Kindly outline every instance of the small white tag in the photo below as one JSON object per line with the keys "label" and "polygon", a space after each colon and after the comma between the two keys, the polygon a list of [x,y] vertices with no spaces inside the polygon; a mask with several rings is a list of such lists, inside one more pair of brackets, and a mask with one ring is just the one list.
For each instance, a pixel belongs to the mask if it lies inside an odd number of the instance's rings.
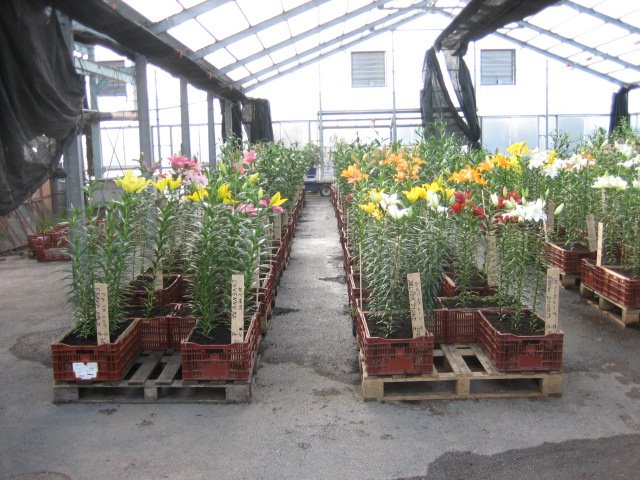
{"label": "small white tag", "polygon": [[98,362],[90,362],[86,363],[80,362],[73,362],[72,365],[73,371],[76,378],[82,380],[86,380],[95,379],[98,374]]}

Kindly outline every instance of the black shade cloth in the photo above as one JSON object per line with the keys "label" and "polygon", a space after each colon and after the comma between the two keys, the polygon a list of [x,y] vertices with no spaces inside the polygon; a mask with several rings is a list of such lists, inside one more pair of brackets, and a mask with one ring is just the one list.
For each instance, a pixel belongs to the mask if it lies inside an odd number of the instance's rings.
{"label": "black shade cloth", "polygon": [[476,109],[475,96],[469,73],[465,65],[459,63],[459,56],[446,61],[456,68],[456,79],[453,83],[460,91],[460,103],[465,119],[460,116],[447,90],[445,82],[435,50],[432,46],[426,53],[423,68],[424,86],[421,92],[421,113],[423,125],[431,135],[435,135],[439,133],[434,127],[438,124],[444,124],[446,134],[462,134],[473,147],[479,146],[480,130]]}
{"label": "black shade cloth", "polygon": [[639,86],[636,85],[632,86],[624,86],[620,88],[620,90],[613,95],[612,107],[610,116],[609,133],[610,135],[614,130],[618,126],[624,121],[628,126],[630,119],[628,108],[628,94],[631,89],[639,88]]}
{"label": "black shade cloth", "polygon": [[[469,42],[479,39],[510,23],[519,21],[528,16],[532,15],[557,2],[559,0],[471,0],[443,31],[436,40],[433,47],[427,51],[423,66],[423,87],[420,100],[423,127],[430,133],[439,133],[433,126],[437,123],[444,123],[446,132],[465,136],[470,147],[479,147],[481,135],[474,89],[471,76],[463,58],[466,53]],[[436,54],[439,50],[443,51],[446,65],[459,108],[454,104],[447,89]]]}
{"label": "black shade cloth", "polygon": [[451,50],[454,55],[463,55],[467,52],[468,43],[483,37],[510,23],[519,21],[526,17],[537,13],[549,6],[558,2],[560,0],[471,0],[464,8],[440,34],[434,44],[437,50]]}
{"label": "black shade cloth", "polygon": [[[241,103],[238,101],[231,104],[231,132],[233,137],[239,140],[242,140],[242,108]],[[225,110],[226,102],[223,98],[219,99],[221,107],[222,115],[222,121],[221,125],[222,131],[222,137],[223,141],[227,141],[226,126],[226,119]]]}
{"label": "black shade cloth", "polygon": [[248,138],[250,143],[265,142],[274,142],[274,137],[271,118],[269,101],[265,99],[250,99],[243,103],[242,118]]}
{"label": "black shade cloth", "polygon": [[43,4],[32,0],[4,0],[0,23],[0,215],[6,215],[16,208],[34,193],[52,174],[68,141],[73,139],[81,120],[84,89],[82,77],[76,74],[71,55],[64,40],[56,15],[46,15]]}

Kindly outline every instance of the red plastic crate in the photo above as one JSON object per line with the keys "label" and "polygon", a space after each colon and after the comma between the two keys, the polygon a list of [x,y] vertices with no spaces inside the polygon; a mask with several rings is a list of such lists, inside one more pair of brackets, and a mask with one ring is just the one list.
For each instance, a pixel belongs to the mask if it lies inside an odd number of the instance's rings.
{"label": "red plastic crate", "polygon": [[561,369],[563,357],[563,332],[553,333],[542,335],[533,335],[521,336],[508,333],[501,333],[491,324],[482,311],[478,312],[478,339],[489,355],[497,371],[557,371]]}
{"label": "red plastic crate", "polygon": [[[141,332],[138,319],[134,319],[114,343],[110,343],[99,345],[69,345],[61,343],[51,344],[53,376],[55,381],[87,382],[104,381],[117,381],[121,379],[132,364],[141,351]],[[79,378],[80,371],[92,367],[96,369],[94,378]]]}
{"label": "red plastic crate", "polygon": [[426,327],[433,332],[435,344],[450,343],[475,343],[477,340],[477,333],[478,309],[464,309],[437,309],[433,310],[433,324]]}
{"label": "red plastic crate", "polygon": [[356,327],[359,346],[369,375],[421,374],[431,373],[433,369],[433,359],[434,339],[433,334],[429,333],[425,336],[415,338],[399,339],[389,339],[370,336],[364,312],[358,309],[356,320]]}
{"label": "red plastic crate", "polygon": [[71,259],[69,252],[68,247],[36,247],[34,251],[36,259],[41,262],[50,261],[66,261]]}
{"label": "red plastic crate", "polygon": [[249,381],[256,357],[261,336],[261,328],[259,318],[254,314],[246,334],[244,342],[224,345],[208,345],[192,343],[186,340],[182,342],[181,356],[182,362],[182,380],[236,380]]}
{"label": "red plastic crate", "polygon": [[[169,285],[161,290],[154,291],[154,305],[161,306],[172,303],[176,303],[180,301],[182,297],[182,279],[181,275],[171,275]],[[145,304],[147,292],[143,290],[133,290],[128,293],[128,302],[133,306]]]}
{"label": "red plastic crate", "polygon": [[583,258],[596,259],[596,252],[580,251],[568,250],[563,248],[555,243],[547,242],[544,247],[543,254],[543,260],[550,266],[559,268],[564,274],[579,274],[581,270],[580,265]]}
{"label": "red plastic crate", "polygon": [[618,266],[597,266],[592,262],[588,260],[583,260],[581,265],[582,269],[582,280],[583,284],[591,289],[597,294],[626,308],[640,308],[640,279],[631,279],[618,272],[622,268]]}
{"label": "red plastic crate", "polygon": [[161,317],[145,318],[139,318],[141,334],[141,346],[142,350],[165,350],[170,349],[179,350],[181,346],[181,342],[186,339],[196,324],[196,319],[192,317],[160,316]]}
{"label": "red plastic crate", "polygon": [[[444,272],[441,285],[440,296],[445,297],[453,297],[459,295],[460,291],[453,278],[453,274],[450,272]],[[496,286],[479,286],[469,286],[468,291],[480,296],[490,296],[495,294],[497,290]]]}

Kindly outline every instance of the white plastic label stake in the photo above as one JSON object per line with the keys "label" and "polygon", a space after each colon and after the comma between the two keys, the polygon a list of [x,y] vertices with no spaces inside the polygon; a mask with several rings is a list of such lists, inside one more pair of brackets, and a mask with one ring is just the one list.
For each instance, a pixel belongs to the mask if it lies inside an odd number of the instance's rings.
{"label": "white plastic label stake", "polygon": [[493,235],[487,235],[487,284],[490,286],[494,286],[498,284],[497,273],[497,250],[496,237]]}
{"label": "white plastic label stake", "polygon": [[554,227],[554,220],[555,206],[555,202],[549,200],[547,204],[547,213],[546,228],[547,232],[552,232]]}
{"label": "white plastic label stake", "polygon": [[596,266],[602,266],[603,249],[604,239],[604,224],[601,222],[599,222],[598,225],[597,255],[596,258]]}
{"label": "white plastic label stake", "polygon": [[109,327],[108,302],[108,284],[96,282],[94,285],[96,320],[97,345],[101,345],[110,342]]}
{"label": "white plastic label stake", "polygon": [[413,338],[421,337],[426,335],[426,328],[424,318],[424,314],[422,302],[421,282],[420,273],[409,273],[407,276],[411,317],[412,324]]}
{"label": "white plastic label stake", "polygon": [[77,379],[84,380],[88,380],[95,379],[98,374],[98,363],[94,362],[82,363],[84,362],[73,362],[72,367],[74,374]]}
{"label": "white plastic label stake", "polygon": [[593,252],[597,250],[598,246],[598,242],[595,223],[595,219],[593,214],[588,214],[586,218],[587,225],[588,243],[589,251]]}
{"label": "white plastic label stake", "polygon": [[560,270],[556,267],[547,269],[546,307],[545,324],[545,333],[554,333],[558,331],[559,294],[560,282]]}
{"label": "white plastic label stake", "polygon": [[231,343],[241,343],[244,339],[244,274],[232,274],[231,291],[231,309],[232,313],[231,322]]}
{"label": "white plastic label stake", "polygon": [[159,263],[157,269],[156,268],[156,273],[154,281],[154,290],[156,291],[161,290],[164,288],[163,279],[163,274],[162,263]]}

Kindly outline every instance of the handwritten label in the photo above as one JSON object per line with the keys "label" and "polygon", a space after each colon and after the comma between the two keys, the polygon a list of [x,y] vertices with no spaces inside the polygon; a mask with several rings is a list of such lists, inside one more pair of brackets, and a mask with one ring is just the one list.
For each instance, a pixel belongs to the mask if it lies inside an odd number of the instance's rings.
{"label": "handwritten label", "polygon": [[108,287],[106,283],[95,282],[94,287],[96,318],[97,346],[110,342],[109,327],[108,302]]}
{"label": "handwritten label", "polygon": [[289,223],[289,215],[288,211],[285,211],[283,214],[283,223],[282,221],[283,226],[287,227]]}
{"label": "handwritten label", "polygon": [[424,336],[426,335],[426,328],[425,324],[422,300],[421,279],[419,273],[409,273],[407,276],[411,317],[412,324],[413,338]]}
{"label": "handwritten label", "polygon": [[595,223],[595,219],[593,214],[588,214],[586,218],[589,249],[590,252],[596,251],[598,247],[598,243]]}
{"label": "handwritten label", "polygon": [[241,343],[244,339],[244,274],[232,274],[231,297],[231,309],[232,313],[231,320],[231,343]]}
{"label": "handwritten label", "polygon": [[487,282],[489,286],[494,286],[498,284],[497,271],[497,246],[496,237],[493,235],[489,235],[487,238],[487,264],[486,268],[487,272]]}
{"label": "handwritten label", "polygon": [[274,216],[274,238],[277,242],[281,240],[282,232],[282,227],[281,218],[280,214],[276,213]]}
{"label": "handwritten label", "polygon": [[72,367],[74,374],[77,379],[84,380],[88,380],[95,379],[98,374],[98,363],[94,362],[89,362],[85,363],[81,362],[73,362]]}
{"label": "handwritten label", "polygon": [[604,243],[604,224],[601,222],[599,222],[598,225],[597,245],[596,264],[598,266],[602,266],[603,249]]}
{"label": "handwritten label", "polygon": [[549,268],[547,271],[546,305],[545,326],[545,333],[552,333],[558,331],[559,294],[560,282],[560,270],[557,268]]}

